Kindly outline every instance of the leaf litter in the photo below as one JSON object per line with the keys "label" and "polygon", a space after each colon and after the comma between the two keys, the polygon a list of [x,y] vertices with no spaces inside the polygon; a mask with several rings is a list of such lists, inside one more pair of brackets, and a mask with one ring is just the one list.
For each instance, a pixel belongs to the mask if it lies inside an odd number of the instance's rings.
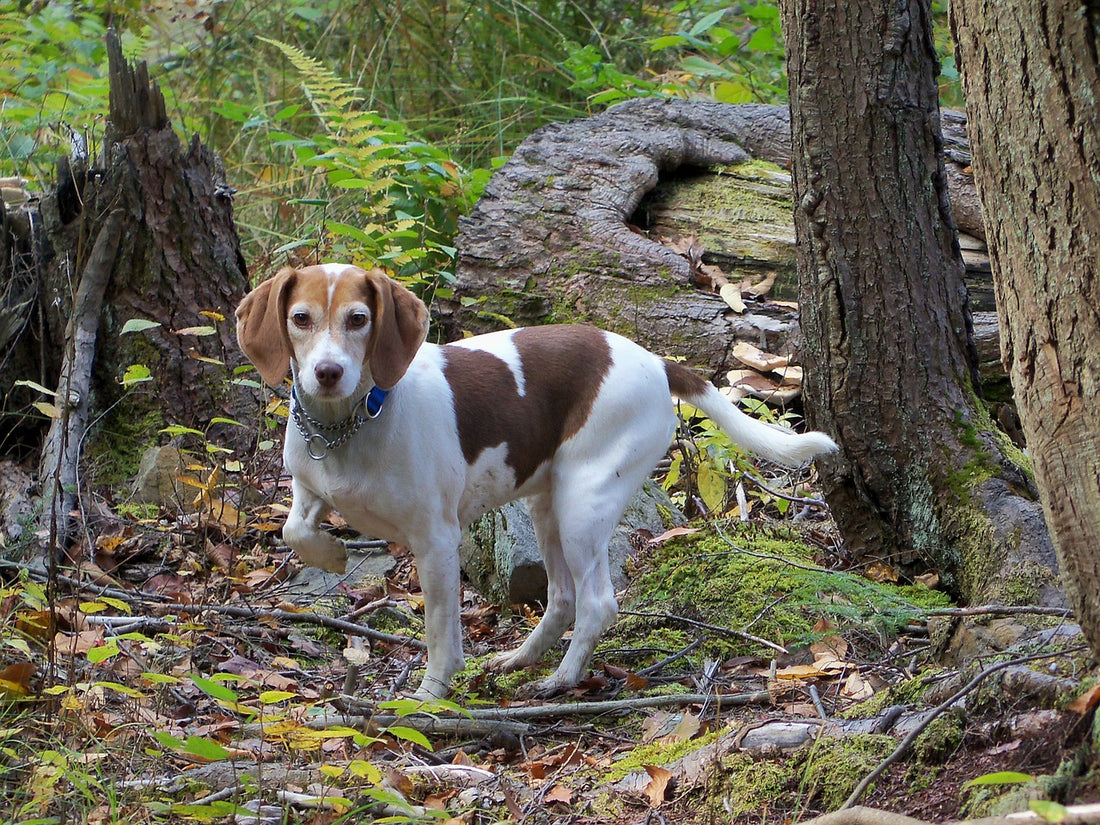
{"label": "leaf litter", "polygon": [[[281,481],[251,485],[261,503],[248,503],[211,473],[197,476],[194,511],[127,517],[101,506],[78,568],[60,579],[54,610],[49,610],[41,577],[32,565],[5,567],[0,695],[6,729],[26,738],[23,747],[7,747],[6,765],[19,779],[7,793],[23,817],[50,815],[83,782],[112,787],[129,821],[234,817],[241,823],[261,808],[298,822],[362,814],[464,822],[618,821],[659,809],[665,822],[710,822],[728,789],[715,792],[714,774],[743,754],[781,760],[789,748],[769,732],[775,724],[804,726],[803,750],[829,725],[843,733],[842,715],[873,719],[904,685],[936,673],[921,608],[885,574],[863,579],[834,571],[828,522],[812,521],[795,530],[762,517],[717,540],[709,527],[674,528],[642,545],[619,624],[599,648],[588,679],[547,707],[513,701],[514,686],[534,673],[502,678],[480,666],[493,652],[519,643],[540,615],[529,607],[498,608],[464,591],[462,623],[471,662],[457,682],[459,704],[423,705],[403,697],[422,662],[423,599],[409,551],[395,545],[370,551],[388,557],[391,573],[359,581],[338,580],[307,594],[295,590],[298,561],[274,536],[286,512]],[[719,571],[738,558],[733,577],[750,590],[751,615],[718,611],[720,601],[745,602],[731,591],[677,600],[676,581],[720,582]],[[982,739],[982,759],[1037,771],[1036,751],[1016,734]],[[813,810],[793,774],[759,810]],[[45,785],[45,752],[64,754],[59,781]],[[1066,713],[1091,714],[1100,694],[1093,688]],[[778,654],[731,632],[757,631],[785,652]],[[884,601],[867,606],[869,587],[892,588]],[[329,528],[352,538],[337,516]],[[522,711],[548,711],[525,722]],[[801,565],[806,580],[788,580]]]}

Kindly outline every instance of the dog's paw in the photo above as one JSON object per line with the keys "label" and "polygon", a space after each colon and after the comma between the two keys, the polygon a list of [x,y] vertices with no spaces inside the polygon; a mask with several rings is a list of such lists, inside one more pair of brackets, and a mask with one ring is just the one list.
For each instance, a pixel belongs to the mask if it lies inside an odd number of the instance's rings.
{"label": "dog's paw", "polygon": [[535,699],[540,700],[553,698],[562,694],[573,686],[551,677],[544,679],[526,683],[518,687],[515,693],[515,698],[521,700],[530,700]]}
{"label": "dog's paw", "polygon": [[506,673],[515,671],[527,666],[527,662],[521,661],[518,655],[518,651],[509,651],[504,653],[498,654],[490,659],[484,666],[486,670],[497,673]]}
{"label": "dog's paw", "polygon": [[431,675],[425,674],[419,687],[411,694],[411,698],[421,701],[428,701],[440,699],[444,699],[450,694],[450,686],[449,681],[445,681]]}

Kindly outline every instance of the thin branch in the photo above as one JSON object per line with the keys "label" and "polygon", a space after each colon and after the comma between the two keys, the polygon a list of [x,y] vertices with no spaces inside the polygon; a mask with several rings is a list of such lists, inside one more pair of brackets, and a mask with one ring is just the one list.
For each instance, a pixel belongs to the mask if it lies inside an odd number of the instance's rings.
{"label": "thin branch", "polygon": [[662,613],[648,613],[622,610],[619,615],[628,615],[646,618],[657,618],[687,624],[691,626],[733,636],[760,644],[778,652],[786,654],[788,650],[782,646],[763,638],[738,630],[722,626],[707,623],[672,614]]}
{"label": "thin branch", "polygon": [[258,609],[249,607],[226,605],[197,605],[175,604],[167,608],[171,612],[179,612],[197,614],[209,611],[235,617],[255,619],[277,619],[283,621],[312,624],[330,628],[352,635],[362,636],[375,641],[426,650],[426,644],[419,640],[378,631],[350,622],[335,618],[312,613],[301,613],[278,609]]}
{"label": "thin branch", "polygon": [[1036,654],[1002,662],[992,666],[980,672],[963,687],[931,711],[878,766],[859,783],[843,805],[841,809],[851,809],[874,781],[907,752],[910,746],[931,723],[945,712],[957,701],[966,695],[985,679],[991,675],[1012,666],[1085,650],[1088,648],[1084,645],[1050,653]]}

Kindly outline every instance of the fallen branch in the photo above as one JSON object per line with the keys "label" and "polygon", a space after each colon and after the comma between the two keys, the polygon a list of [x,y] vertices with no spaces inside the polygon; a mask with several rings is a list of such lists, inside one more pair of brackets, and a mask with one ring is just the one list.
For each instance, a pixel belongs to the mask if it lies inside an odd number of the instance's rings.
{"label": "fallen branch", "polygon": [[1079,647],[1048,653],[1036,654],[998,663],[980,672],[965,685],[933,709],[924,720],[911,730],[894,751],[890,754],[869,774],[859,783],[842,806],[842,809],[851,809],[874,781],[907,752],[909,748],[921,733],[937,718],[945,712],[960,699],[965,696],[991,675],[1007,668],[1034,661],[1086,650],[1086,646]]}
{"label": "fallen branch", "polygon": [[[802,825],[929,825],[923,821],[904,815],[878,809],[861,806],[856,806],[825,814],[807,821]],[[1012,814],[960,821],[949,825],[1045,825],[1048,820],[1033,811],[1020,811]],[[1088,804],[1065,806],[1064,817],[1058,820],[1059,825],[1093,825],[1100,822],[1100,804]]]}
{"label": "fallen branch", "polygon": [[661,613],[651,613],[620,610],[620,615],[628,615],[646,618],[657,618],[687,624],[691,626],[733,636],[765,646],[780,653],[787,654],[788,650],[782,646],[763,638],[738,630],[695,620],[673,614]]}
{"label": "fallen branch", "polygon": [[254,619],[273,619],[317,625],[380,642],[419,649],[426,649],[426,645],[423,641],[403,636],[386,633],[336,618],[312,613],[301,613],[279,609],[259,609],[248,607],[225,605],[197,605],[176,604],[164,607],[167,612],[179,612],[197,614],[209,611],[236,617]]}
{"label": "fallen branch", "polygon": [[1067,608],[1032,606],[985,605],[981,606],[950,608],[941,608],[925,611],[925,615],[930,616],[961,617],[988,615],[1047,615],[1065,617],[1073,617],[1072,609]]}
{"label": "fallen branch", "polygon": [[38,476],[43,480],[43,525],[49,529],[53,555],[67,547],[71,539],[72,527],[71,513],[76,507],[79,485],[79,460],[90,410],[91,384],[103,298],[113,270],[122,232],[124,212],[117,208],[107,218],[97,237],[87,262],[80,276],[66,332],[66,350],[61,366],[55,400],[60,415],[53,419],[43,447]]}
{"label": "fallen branch", "polygon": [[[520,721],[581,715],[595,715],[652,708],[682,706],[715,702],[728,706],[740,706],[752,704],[771,704],[771,699],[766,690],[746,693],[726,694],[695,694],[667,695],[604,701],[538,705],[472,709],[465,712],[465,718],[483,721],[489,720]],[[352,697],[340,697],[347,706],[369,716],[373,706],[369,703]],[[439,718],[461,718],[440,716]]]}

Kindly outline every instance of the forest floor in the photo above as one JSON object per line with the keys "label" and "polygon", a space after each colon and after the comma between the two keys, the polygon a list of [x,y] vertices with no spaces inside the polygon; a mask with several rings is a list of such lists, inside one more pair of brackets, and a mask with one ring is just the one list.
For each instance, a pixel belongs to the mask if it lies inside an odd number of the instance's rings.
{"label": "forest floor", "polygon": [[275,537],[286,505],[285,481],[272,479],[260,503],[230,505],[207,493],[196,513],[170,516],[103,500],[85,509],[80,563],[50,572],[31,561],[0,562],[0,809],[3,822],[233,821],[239,823],[370,821],[645,823],[803,822],[842,806],[860,782],[894,756],[858,803],[936,823],[1032,807],[1054,822],[1062,805],[1099,802],[1096,670],[1068,619],[1038,612],[958,609],[936,590],[891,582],[890,570],[846,570],[831,523],[820,514],[794,521],[760,509],[751,522],[720,521],[638,538],[620,619],[598,648],[588,678],[566,697],[515,702],[515,687],[545,671],[496,676],[481,667],[491,654],[519,643],[538,619],[537,609],[488,605],[469,589],[464,592],[463,623],[469,665],[457,680],[453,702],[425,707],[405,697],[423,663],[422,598],[411,556],[401,547],[362,544],[345,578],[303,570]]}

